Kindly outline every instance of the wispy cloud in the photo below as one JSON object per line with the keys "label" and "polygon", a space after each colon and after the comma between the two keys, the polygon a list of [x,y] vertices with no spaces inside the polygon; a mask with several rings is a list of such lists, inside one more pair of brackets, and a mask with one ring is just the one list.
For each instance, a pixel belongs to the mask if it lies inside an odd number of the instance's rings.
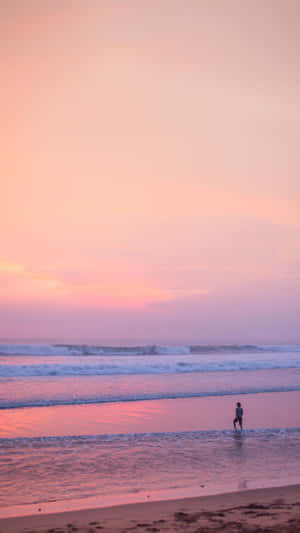
{"label": "wispy cloud", "polygon": [[74,305],[80,304],[84,307],[104,307],[108,308],[133,307],[143,307],[152,301],[166,301],[172,298],[173,291],[159,286],[142,276],[132,272],[98,272],[92,271],[89,276],[88,270],[83,277],[80,271],[77,278],[73,271],[69,278],[65,270],[60,276],[59,271],[53,272],[45,270],[36,271],[23,264],[6,261],[0,261],[0,283],[2,290],[2,297],[16,301],[21,301],[27,298],[30,302],[42,298],[46,301],[51,301],[56,298],[60,301]]}

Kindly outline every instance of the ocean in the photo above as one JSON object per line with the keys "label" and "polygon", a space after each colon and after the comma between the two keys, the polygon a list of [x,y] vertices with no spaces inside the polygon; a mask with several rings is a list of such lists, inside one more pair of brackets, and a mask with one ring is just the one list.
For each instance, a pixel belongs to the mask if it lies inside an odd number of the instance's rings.
{"label": "ocean", "polygon": [[[300,482],[300,346],[238,345],[182,345],[107,346],[84,344],[15,344],[2,342],[0,346],[0,516],[43,510],[78,508],[224,492]],[[233,431],[232,422],[236,401],[241,401],[245,411],[243,432]]]}

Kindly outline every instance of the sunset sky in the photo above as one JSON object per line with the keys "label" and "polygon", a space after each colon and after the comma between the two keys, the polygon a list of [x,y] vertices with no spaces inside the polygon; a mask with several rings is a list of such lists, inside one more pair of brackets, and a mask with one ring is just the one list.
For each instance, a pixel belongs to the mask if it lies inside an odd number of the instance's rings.
{"label": "sunset sky", "polygon": [[0,338],[71,340],[139,339],[156,342],[300,342],[300,103],[300,4],[295,0],[229,1],[213,0],[30,0],[17,2],[0,0],[1,135],[0,234]]}

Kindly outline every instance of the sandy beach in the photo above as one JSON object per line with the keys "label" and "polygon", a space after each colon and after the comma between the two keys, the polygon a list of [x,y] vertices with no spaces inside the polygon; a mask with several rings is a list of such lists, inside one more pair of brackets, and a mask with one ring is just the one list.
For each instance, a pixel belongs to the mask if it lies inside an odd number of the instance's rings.
{"label": "sandy beach", "polygon": [[0,533],[97,533],[101,531],[109,533],[127,533],[160,532],[164,533],[179,532],[195,533],[216,532],[254,532],[258,533],[267,532],[293,533],[300,531],[300,485],[252,490],[204,497],[134,504],[90,510],[43,514],[42,509],[39,515],[21,517],[17,517],[0,520]]}

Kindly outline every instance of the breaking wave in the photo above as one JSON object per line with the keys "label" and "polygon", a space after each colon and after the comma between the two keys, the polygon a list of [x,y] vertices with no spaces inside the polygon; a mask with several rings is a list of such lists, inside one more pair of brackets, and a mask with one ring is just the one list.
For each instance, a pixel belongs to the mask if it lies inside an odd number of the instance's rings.
{"label": "breaking wave", "polygon": [[300,345],[266,345],[246,344],[210,345],[162,345],[158,344],[135,346],[107,346],[83,344],[22,344],[0,343],[0,355],[39,355],[48,356],[71,355],[73,356],[96,355],[183,355],[192,353],[199,354],[238,353],[282,352],[280,353],[293,352],[300,352]]}

